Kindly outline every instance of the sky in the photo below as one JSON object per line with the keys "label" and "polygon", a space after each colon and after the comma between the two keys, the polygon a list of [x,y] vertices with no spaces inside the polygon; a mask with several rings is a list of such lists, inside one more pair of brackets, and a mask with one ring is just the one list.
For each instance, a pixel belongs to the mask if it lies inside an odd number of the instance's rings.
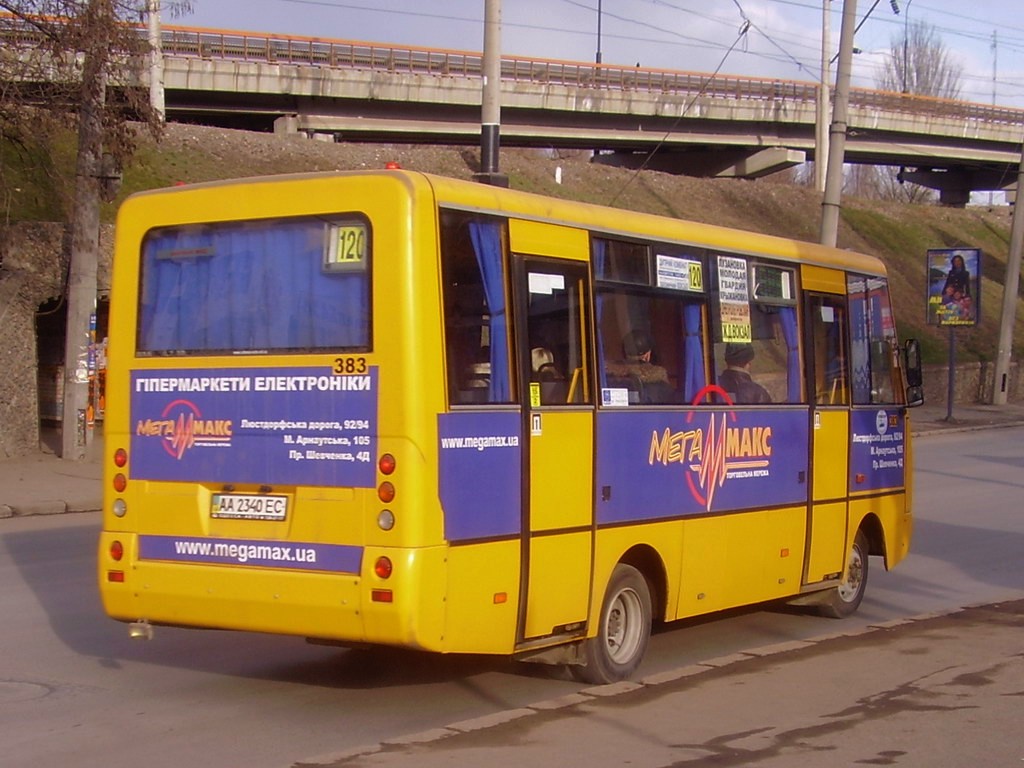
{"label": "sky", "polygon": [[[592,62],[600,51],[603,63],[819,82],[824,3],[830,7],[831,53],[837,51],[844,0],[557,0],[501,0],[502,54]],[[907,24],[920,21],[931,25],[961,70],[961,99],[1024,109],[1024,14],[1020,14],[1021,0],[856,0],[859,29],[856,35],[852,86],[875,88],[880,67],[901,51]],[[190,0],[192,11],[174,16],[165,10],[163,23],[223,29],[473,51],[483,50],[484,0],[445,0],[436,4],[422,0]]]}

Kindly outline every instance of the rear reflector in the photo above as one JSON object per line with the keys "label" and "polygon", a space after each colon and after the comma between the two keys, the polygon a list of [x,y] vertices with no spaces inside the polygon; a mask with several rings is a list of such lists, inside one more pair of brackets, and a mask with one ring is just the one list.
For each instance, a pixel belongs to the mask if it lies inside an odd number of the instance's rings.
{"label": "rear reflector", "polygon": [[371,599],[373,602],[386,603],[393,603],[393,594],[391,590],[371,590]]}
{"label": "rear reflector", "polygon": [[123,583],[125,579],[125,575],[123,571],[108,571],[107,578],[108,582]]}

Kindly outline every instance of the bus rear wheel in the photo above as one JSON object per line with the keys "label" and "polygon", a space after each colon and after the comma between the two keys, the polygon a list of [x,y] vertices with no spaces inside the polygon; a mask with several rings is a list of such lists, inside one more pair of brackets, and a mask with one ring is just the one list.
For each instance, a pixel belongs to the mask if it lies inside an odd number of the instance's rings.
{"label": "bus rear wheel", "polygon": [[825,593],[823,600],[817,607],[819,614],[832,618],[845,618],[856,612],[865,594],[868,577],[868,560],[869,550],[867,537],[862,531],[858,531],[849,555],[849,561],[843,581],[835,588]]}
{"label": "bus rear wheel", "polygon": [[635,567],[620,563],[615,568],[610,579],[601,610],[597,635],[585,641],[582,647],[583,664],[572,668],[573,675],[580,681],[592,684],[605,684],[627,679],[637,670],[647,649],[652,625],[652,611],[650,590],[644,577]]}

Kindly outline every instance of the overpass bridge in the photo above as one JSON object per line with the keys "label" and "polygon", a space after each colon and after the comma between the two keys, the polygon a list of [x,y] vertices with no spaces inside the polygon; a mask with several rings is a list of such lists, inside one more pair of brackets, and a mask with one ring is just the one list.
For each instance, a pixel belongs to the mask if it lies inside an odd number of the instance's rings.
{"label": "overpass bridge", "polygon": [[[169,119],[352,141],[457,143],[479,142],[483,62],[481,53],[343,40],[206,29],[167,25],[160,30],[166,112]],[[512,56],[501,57],[501,143],[508,146],[594,149],[602,161],[636,166],[659,148],[646,167],[699,176],[759,177],[814,158],[818,85],[808,82],[708,74]],[[904,167],[903,178],[938,190],[943,203],[962,206],[974,190],[1000,190],[1015,183],[1024,135],[1024,110],[865,89],[851,90],[845,161]],[[140,77],[148,86],[149,70]]]}

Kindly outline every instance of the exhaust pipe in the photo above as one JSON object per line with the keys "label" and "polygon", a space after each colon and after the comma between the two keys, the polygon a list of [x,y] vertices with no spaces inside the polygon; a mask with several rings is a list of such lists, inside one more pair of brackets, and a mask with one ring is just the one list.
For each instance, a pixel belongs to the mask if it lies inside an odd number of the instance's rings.
{"label": "exhaust pipe", "polygon": [[152,625],[147,621],[144,620],[140,621],[129,623],[129,635],[132,639],[141,640],[152,640],[154,631]]}

